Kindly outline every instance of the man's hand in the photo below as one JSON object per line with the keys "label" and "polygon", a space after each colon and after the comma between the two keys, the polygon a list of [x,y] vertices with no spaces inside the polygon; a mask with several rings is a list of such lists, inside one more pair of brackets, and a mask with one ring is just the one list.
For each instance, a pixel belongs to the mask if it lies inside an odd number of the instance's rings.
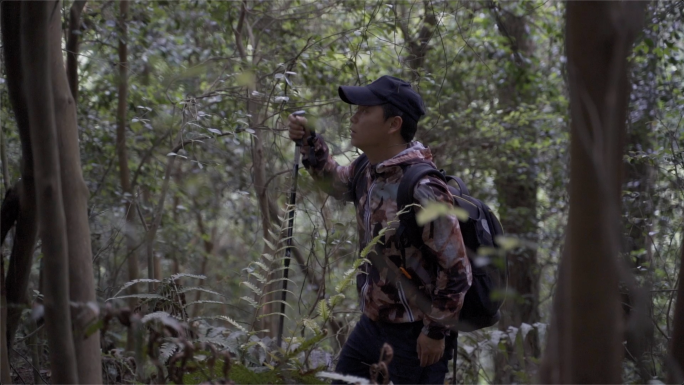
{"label": "man's hand", "polygon": [[289,124],[288,123],[289,132],[289,136],[291,140],[296,141],[303,139],[309,135],[309,131],[306,127],[307,119],[301,116],[296,116],[292,114],[288,116]]}
{"label": "man's hand", "polygon": [[420,333],[417,342],[417,351],[421,367],[425,367],[433,364],[439,361],[444,354],[445,344],[445,339],[443,338],[439,340],[433,339],[422,333]]}

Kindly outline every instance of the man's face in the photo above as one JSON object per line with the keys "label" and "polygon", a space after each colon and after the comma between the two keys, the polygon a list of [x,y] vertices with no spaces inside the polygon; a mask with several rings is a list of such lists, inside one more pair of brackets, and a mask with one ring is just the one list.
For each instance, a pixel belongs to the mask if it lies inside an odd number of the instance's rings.
{"label": "man's face", "polygon": [[365,152],[371,149],[387,145],[393,119],[389,119],[385,120],[382,106],[357,106],[357,110],[351,118],[351,144]]}

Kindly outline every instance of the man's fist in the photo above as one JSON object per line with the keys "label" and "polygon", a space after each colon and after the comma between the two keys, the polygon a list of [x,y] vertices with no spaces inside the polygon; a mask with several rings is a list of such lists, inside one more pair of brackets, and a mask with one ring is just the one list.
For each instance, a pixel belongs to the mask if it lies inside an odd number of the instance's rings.
{"label": "man's fist", "polygon": [[309,131],[306,127],[307,120],[303,116],[288,115],[288,120],[289,136],[291,140],[296,141],[301,140],[309,135]]}

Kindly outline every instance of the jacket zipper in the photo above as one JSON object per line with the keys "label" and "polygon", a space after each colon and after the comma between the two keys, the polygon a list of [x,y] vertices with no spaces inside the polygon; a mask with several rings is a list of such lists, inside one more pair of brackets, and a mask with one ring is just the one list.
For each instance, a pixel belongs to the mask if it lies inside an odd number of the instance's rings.
{"label": "jacket zipper", "polygon": [[[366,240],[366,246],[370,243],[371,239],[369,235],[371,234],[370,223],[370,203],[373,189],[375,184],[375,180],[373,180],[367,194],[366,205],[365,218],[366,230],[365,234]],[[361,311],[364,312],[365,311],[366,291],[367,293],[368,283],[369,267],[370,266],[366,265],[365,272],[365,279],[364,284],[361,291]]]}
{"label": "jacket zipper", "polygon": [[415,321],[414,316],[411,310],[405,295],[402,284],[398,280],[397,284],[399,297],[402,304],[409,318],[410,322],[414,322]]}

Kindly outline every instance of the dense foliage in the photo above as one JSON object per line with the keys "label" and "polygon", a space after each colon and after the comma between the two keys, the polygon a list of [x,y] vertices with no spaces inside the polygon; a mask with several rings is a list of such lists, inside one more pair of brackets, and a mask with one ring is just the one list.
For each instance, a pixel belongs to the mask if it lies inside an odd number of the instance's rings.
{"label": "dense foliage", "polygon": [[[111,318],[92,327],[103,331],[104,380],[110,383],[150,379],[196,382],[228,376],[237,383],[322,382],[314,373],[333,369],[336,355],[359,315],[354,277],[358,254],[353,207],[333,201],[318,190],[306,172],[300,169],[292,261],[286,308],[286,351],[275,348],[277,327],[283,255],[294,146],[286,137],[284,120],[289,113],[303,109],[328,141],[339,163],[348,164],[357,154],[349,141],[348,123],[352,110],[337,98],[338,84],[365,84],[386,73],[411,80],[425,99],[429,114],[420,123],[417,139],[432,148],[438,166],[466,179],[473,193],[495,209],[516,241],[509,247],[528,250],[524,266],[533,278],[529,294],[514,290],[504,293],[511,306],[531,309],[504,326],[460,335],[457,377],[464,382],[532,382],[549,321],[568,212],[568,106],[563,29],[563,2],[453,2],[447,1],[379,2],[326,0],[310,2],[296,0],[256,2],[132,1],[127,22],[128,84],[125,144],[132,188],[130,194],[122,191],[116,147],[120,23],[118,2],[87,2],[80,29],[78,118],[83,175],[90,193],[88,208],[99,307]],[[624,262],[648,292],[653,332],[645,358],[625,356],[624,382],[645,381],[638,366],[645,361],[647,375],[663,381],[684,224],[684,23],[684,2],[655,2],[649,6],[646,26],[634,49],[623,206]],[[15,339],[12,361],[16,376],[31,377],[30,356],[38,357],[45,377],[44,340],[36,328],[28,305]],[[0,78],[4,190],[20,177],[20,143],[4,80]],[[31,303],[40,299],[41,247],[36,248],[30,284]],[[160,223],[152,248],[158,271],[149,278],[146,244],[151,226]],[[125,265],[130,257],[138,260],[140,276],[129,277]],[[136,299],[140,317],[130,315],[130,298]],[[133,329],[140,335],[133,347],[126,342]],[[11,251],[11,240],[3,246],[3,264]],[[127,209],[136,210],[133,224],[126,222]],[[61,4],[66,16],[72,3]]]}

